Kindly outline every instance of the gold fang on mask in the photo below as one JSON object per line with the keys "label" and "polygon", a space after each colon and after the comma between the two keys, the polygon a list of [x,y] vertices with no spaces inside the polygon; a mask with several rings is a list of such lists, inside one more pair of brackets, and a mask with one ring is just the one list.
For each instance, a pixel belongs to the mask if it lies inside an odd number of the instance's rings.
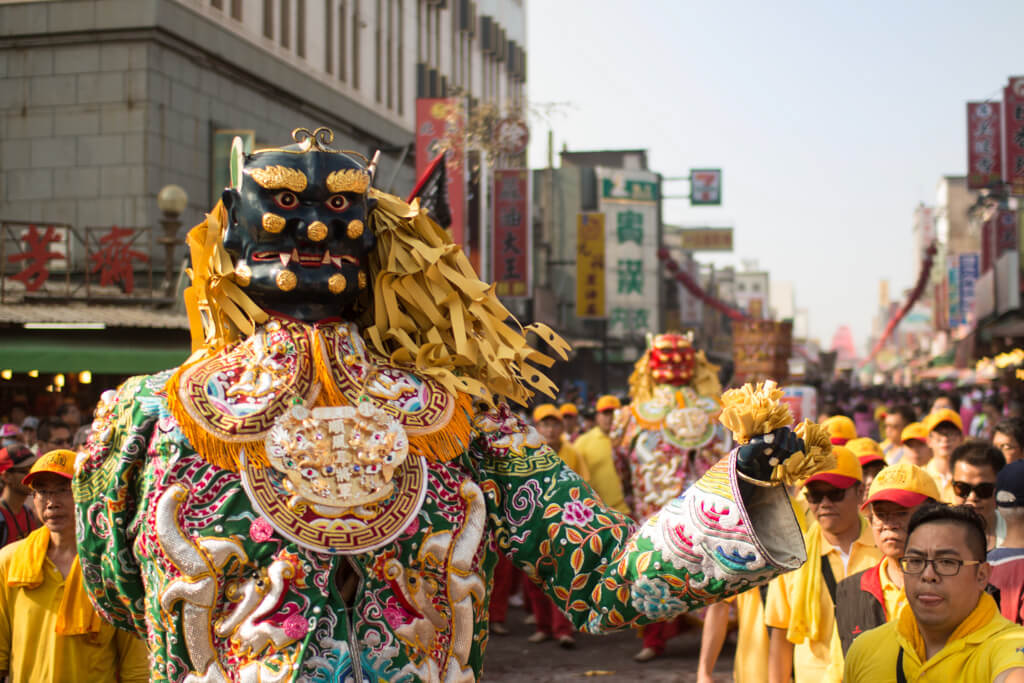
{"label": "gold fang on mask", "polygon": [[286,219],[278,215],[270,213],[265,213],[262,218],[262,226],[265,231],[275,234],[281,232],[284,228],[286,224]]}
{"label": "gold fang on mask", "polygon": [[326,185],[329,191],[333,193],[344,192],[358,193],[362,194],[366,192],[369,186],[370,176],[366,171],[354,169],[336,170],[329,174],[326,181]]}
{"label": "gold fang on mask", "polygon": [[301,192],[306,189],[308,182],[304,173],[297,169],[277,165],[264,168],[251,169],[247,171],[256,183],[266,189],[286,189],[296,192]]}

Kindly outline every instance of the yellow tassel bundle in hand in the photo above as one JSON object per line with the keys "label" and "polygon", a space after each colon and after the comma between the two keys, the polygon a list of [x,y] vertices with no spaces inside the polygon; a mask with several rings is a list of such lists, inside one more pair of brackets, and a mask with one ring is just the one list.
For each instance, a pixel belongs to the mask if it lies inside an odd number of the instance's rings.
{"label": "yellow tassel bundle in hand", "polygon": [[832,445],[828,431],[821,426],[806,419],[793,430],[804,442],[805,447],[803,452],[795,453],[775,468],[772,474],[772,481],[782,483],[789,486],[795,486],[815,473],[836,467],[835,458],[832,454]]}
{"label": "yellow tassel bundle in hand", "polygon": [[774,381],[769,380],[755,386],[748,383],[741,388],[727,391],[722,395],[722,411],[719,418],[721,424],[731,431],[736,442],[740,444],[746,444],[754,437],[770,433],[776,429],[790,425],[793,421],[793,416],[788,406],[780,401],[783,394]]}

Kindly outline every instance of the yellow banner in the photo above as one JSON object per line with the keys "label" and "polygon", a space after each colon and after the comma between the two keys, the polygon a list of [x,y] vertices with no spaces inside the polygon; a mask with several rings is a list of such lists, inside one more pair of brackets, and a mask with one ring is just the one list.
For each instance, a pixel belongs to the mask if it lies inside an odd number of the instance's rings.
{"label": "yellow banner", "polygon": [[578,213],[577,228],[577,247],[576,251],[577,261],[576,314],[578,318],[602,318],[606,316],[605,307],[605,218],[604,213],[596,212]]}

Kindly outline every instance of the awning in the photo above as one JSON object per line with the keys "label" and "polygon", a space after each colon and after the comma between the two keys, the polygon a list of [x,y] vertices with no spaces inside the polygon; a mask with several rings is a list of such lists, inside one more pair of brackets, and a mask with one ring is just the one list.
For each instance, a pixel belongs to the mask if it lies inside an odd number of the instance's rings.
{"label": "awning", "polygon": [[19,373],[37,370],[42,373],[62,373],[88,370],[95,374],[108,374],[127,375],[152,373],[180,365],[191,353],[190,346],[186,343],[160,345],[135,343],[116,343],[109,341],[77,340],[72,344],[46,339],[28,339],[21,337],[10,339],[0,339],[0,369],[9,369]]}

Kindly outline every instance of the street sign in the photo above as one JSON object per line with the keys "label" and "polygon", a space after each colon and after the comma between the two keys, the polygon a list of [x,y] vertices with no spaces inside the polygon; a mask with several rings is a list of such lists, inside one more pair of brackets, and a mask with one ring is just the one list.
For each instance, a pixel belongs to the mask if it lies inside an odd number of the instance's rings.
{"label": "street sign", "polygon": [[691,169],[690,175],[691,189],[691,205],[721,205],[722,183],[722,169]]}
{"label": "street sign", "polygon": [[495,125],[495,145],[500,152],[504,154],[514,155],[521,154],[526,150],[529,139],[529,130],[527,124],[521,119],[509,117],[500,121]]}

